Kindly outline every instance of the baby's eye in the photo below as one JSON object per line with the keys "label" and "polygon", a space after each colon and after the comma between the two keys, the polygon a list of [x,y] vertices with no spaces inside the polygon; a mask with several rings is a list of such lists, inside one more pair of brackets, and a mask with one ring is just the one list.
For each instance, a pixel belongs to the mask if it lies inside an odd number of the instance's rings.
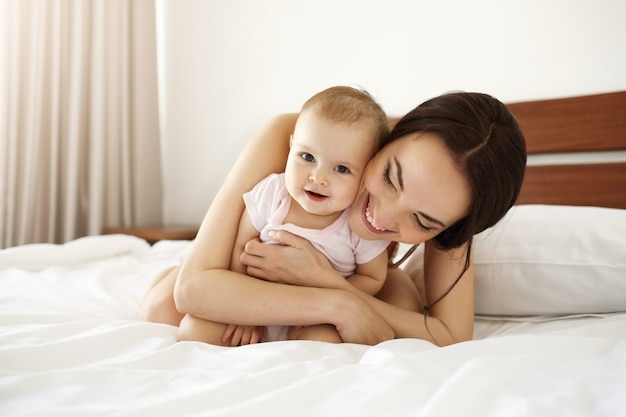
{"label": "baby's eye", "polygon": [[312,154],[304,152],[304,153],[301,154],[301,158],[308,162],[315,162],[315,158]]}
{"label": "baby's eye", "polygon": [[348,173],[350,172],[349,168],[346,167],[342,165],[338,165],[340,166],[335,167],[335,170],[340,173]]}

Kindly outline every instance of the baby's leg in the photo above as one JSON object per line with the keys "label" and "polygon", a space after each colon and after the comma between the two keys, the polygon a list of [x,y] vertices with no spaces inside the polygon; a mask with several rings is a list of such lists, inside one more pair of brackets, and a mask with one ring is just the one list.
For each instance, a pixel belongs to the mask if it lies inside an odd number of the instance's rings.
{"label": "baby's leg", "polygon": [[223,341],[222,339],[228,325],[225,324],[213,322],[195,317],[190,315],[185,315],[180,324],[178,336],[178,341],[198,341],[221,346],[229,346],[229,343]]}
{"label": "baby's leg", "polygon": [[316,325],[301,327],[291,327],[289,334],[289,340],[307,340],[322,341],[332,343],[342,343],[343,341],[339,335],[334,325],[326,324]]}

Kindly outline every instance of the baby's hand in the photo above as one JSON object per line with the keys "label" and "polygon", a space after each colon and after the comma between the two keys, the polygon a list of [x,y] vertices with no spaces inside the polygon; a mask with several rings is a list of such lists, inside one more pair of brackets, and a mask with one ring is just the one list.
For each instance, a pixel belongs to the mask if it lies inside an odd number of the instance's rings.
{"label": "baby's hand", "polygon": [[233,347],[238,346],[258,343],[261,339],[263,332],[263,326],[257,326],[235,325],[229,324],[226,329],[222,337],[222,341]]}

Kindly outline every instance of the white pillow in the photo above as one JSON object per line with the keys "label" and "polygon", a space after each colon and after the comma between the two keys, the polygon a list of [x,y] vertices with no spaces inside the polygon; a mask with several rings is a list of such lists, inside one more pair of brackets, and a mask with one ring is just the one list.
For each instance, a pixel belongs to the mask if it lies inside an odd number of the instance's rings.
{"label": "white pillow", "polygon": [[558,315],[626,311],[626,210],[577,206],[521,205],[513,207],[505,217],[494,227],[476,236],[474,242],[475,290],[475,309],[477,314],[500,315]]}
{"label": "white pillow", "polygon": [[[531,205],[521,205],[513,207],[497,225],[477,235],[474,240],[473,251],[475,274],[475,314],[488,315],[563,315],[601,313],[626,311],[626,210],[577,206]],[[404,268],[418,283],[423,277],[423,250],[418,249],[407,262]]]}

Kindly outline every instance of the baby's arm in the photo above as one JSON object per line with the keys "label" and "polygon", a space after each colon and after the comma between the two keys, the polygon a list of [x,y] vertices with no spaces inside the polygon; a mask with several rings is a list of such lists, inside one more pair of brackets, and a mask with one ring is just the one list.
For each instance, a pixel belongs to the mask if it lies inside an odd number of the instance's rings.
{"label": "baby's arm", "polygon": [[358,289],[368,294],[373,295],[379,292],[383,285],[386,278],[388,265],[387,266],[388,258],[387,250],[383,250],[377,257],[366,263],[357,265],[355,273],[346,279],[348,282]]}

